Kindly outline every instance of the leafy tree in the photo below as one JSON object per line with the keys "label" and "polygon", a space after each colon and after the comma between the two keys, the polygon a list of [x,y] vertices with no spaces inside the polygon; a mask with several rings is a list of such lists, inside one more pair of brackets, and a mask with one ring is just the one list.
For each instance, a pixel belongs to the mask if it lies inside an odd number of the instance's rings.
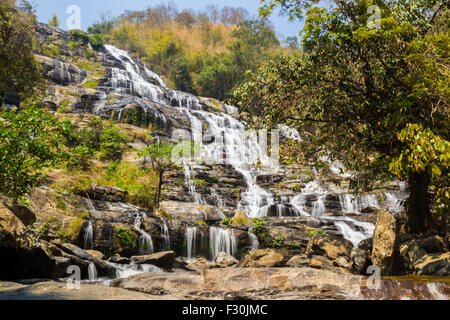
{"label": "leafy tree", "polygon": [[79,169],[85,171],[89,170],[92,164],[92,160],[96,153],[94,150],[82,145],[80,145],[70,150],[69,154],[69,158],[66,164],[68,169]]}
{"label": "leafy tree", "polygon": [[174,150],[175,146],[162,143],[155,143],[148,147],[141,150],[138,154],[140,157],[144,157],[150,159],[150,162],[153,169],[157,173],[158,179],[157,187],[155,192],[154,199],[154,206],[157,210],[160,206],[161,194],[162,187],[164,183],[164,173],[173,169],[178,168],[178,166],[172,157]]}
{"label": "leafy tree", "polygon": [[31,29],[35,22],[33,17],[28,11],[24,11],[19,8],[14,7],[14,2],[1,2],[0,5],[0,106],[3,101],[3,96],[7,93],[14,93],[18,94],[23,98],[31,97],[35,92],[37,87],[41,82],[41,75],[39,66],[34,57],[32,50],[32,38]]}
{"label": "leafy tree", "polygon": [[[316,6],[316,0],[265,0],[260,12],[263,17],[269,15],[277,5],[281,6],[282,13],[288,14],[291,20],[306,18],[302,39],[306,54],[301,57],[291,57],[281,56],[252,77],[235,92],[239,105],[254,116],[259,116],[260,125],[286,124],[301,130],[306,127],[312,128],[310,141],[299,148],[306,154],[311,155],[318,152],[329,155],[330,159],[341,158],[347,167],[358,171],[351,184],[356,189],[369,189],[379,179],[391,179],[393,174],[408,181],[411,194],[408,205],[409,228],[413,232],[420,233],[435,225],[430,210],[430,199],[444,206],[448,203],[449,149],[449,52],[448,8],[444,1],[431,0],[411,1],[335,1],[330,10]],[[381,11],[380,30],[368,23],[371,17],[369,7],[372,3],[378,5]],[[430,186],[436,190],[434,199],[429,198]],[[447,201],[437,199],[446,196]]]}
{"label": "leafy tree", "polygon": [[41,110],[34,107],[30,107],[18,112],[2,110],[0,114],[0,193],[6,196],[11,197],[17,200],[39,183],[41,176],[41,169],[55,164],[62,156],[59,146],[61,139],[59,132],[60,127],[56,119]]}
{"label": "leafy tree", "polygon": [[60,23],[56,15],[54,13],[48,24],[51,26],[58,28],[60,25]]}

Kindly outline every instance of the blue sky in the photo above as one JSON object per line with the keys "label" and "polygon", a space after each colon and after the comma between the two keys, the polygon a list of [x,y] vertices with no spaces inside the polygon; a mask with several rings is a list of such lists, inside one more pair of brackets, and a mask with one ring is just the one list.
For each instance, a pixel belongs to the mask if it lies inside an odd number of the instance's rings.
{"label": "blue sky", "polygon": [[[150,6],[154,6],[163,3],[169,3],[169,1],[159,0],[79,0],[34,0],[32,1],[37,7],[38,20],[42,22],[48,22],[52,15],[56,14],[61,23],[61,28],[66,29],[66,21],[70,15],[66,13],[67,9],[70,5],[76,5],[80,7],[81,11],[81,28],[85,29],[97,20],[102,13],[107,13],[113,16],[118,16],[126,10],[141,10]],[[239,7],[240,6],[245,8],[253,15],[257,16],[260,4],[260,0],[228,0],[224,1],[204,0],[172,0],[176,5],[179,10],[191,8],[197,11],[204,9],[208,4],[214,4],[220,7],[227,6]],[[275,30],[280,37],[297,36],[301,28],[300,22],[291,23],[287,21],[287,17],[280,17],[276,14],[271,17],[271,20],[275,26]]]}

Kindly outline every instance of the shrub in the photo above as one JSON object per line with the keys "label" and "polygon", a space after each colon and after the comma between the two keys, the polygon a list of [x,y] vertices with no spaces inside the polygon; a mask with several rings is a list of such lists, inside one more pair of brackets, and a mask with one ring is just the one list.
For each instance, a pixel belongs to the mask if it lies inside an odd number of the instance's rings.
{"label": "shrub", "polygon": [[98,87],[99,83],[96,81],[88,81],[82,85],[84,86],[82,87],[89,89],[94,89]]}
{"label": "shrub", "polygon": [[100,145],[101,159],[104,160],[117,161],[121,161],[123,154],[127,148],[127,143],[129,142],[129,138],[127,134],[121,132],[116,128],[112,126],[109,126],[104,129],[102,134],[100,137],[101,144]]}
{"label": "shrub", "polygon": [[137,242],[138,238],[136,234],[128,228],[123,226],[114,226],[113,229],[115,237],[117,240],[120,247],[119,251],[122,252],[129,252],[137,248]]}
{"label": "shrub", "polygon": [[94,35],[89,35],[89,41],[94,48],[97,49],[103,45],[104,45],[105,41],[104,36],[101,34],[92,34]]}
{"label": "shrub", "polygon": [[95,150],[89,148],[85,146],[79,145],[71,150],[69,159],[66,165],[68,169],[72,169],[89,170],[89,169],[91,165],[91,161],[96,153]]}
{"label": "shrub", "polygon": [[230,218],[226,218],[222,220],[221,223],[223,225],[230,225],[232,221],[232,219]]}
{"label": "shrub", "polygon": [[321,229],[314,229],[316,230],[312,230],[309,234],[309,237],[313,237],[320,234],[325,234],[326,232],[325,230]]}
{"label": "shrub", "polygon": [[86,32],[82,31],[83,30],[73,29],[75,30],[70,30],[69,33],[70,37],[76,41],[81,42],[86,44],[89,42],[89,38]]}

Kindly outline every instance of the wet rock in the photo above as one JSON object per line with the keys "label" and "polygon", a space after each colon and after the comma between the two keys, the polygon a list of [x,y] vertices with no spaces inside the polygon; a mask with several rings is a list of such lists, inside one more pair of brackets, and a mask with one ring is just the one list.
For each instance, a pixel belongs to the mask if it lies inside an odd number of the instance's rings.
{"label": "wet rock", "polygon": [[169,251],[165,252],[161,252],[149,255],[141,256],[135,256],[131,257],[131,261],[136,264],[147,264],[154,265],[160,268],[162,268],[166,270],[169,270],[173,268],[175,260],[175,252],[173,251]]}
{"label": "wet rock", "polygon": [[121,256],[117,254],[113,256],[107,261],[117,264],[125,265],[131,263],[131,259],[125,257],[121,257]]}
{"label": "wet rock", "polygon": [[378,211],[378,218],[373,238],[372,263],[380,268],[383,275],[392,275],[394,272],[395,260],[395,256],[397,248],[396,224],[396,220],[392,214],[386,211]]}
{"label": "wet rock", "polygon": [[313,237],[311,239],[306,250],[306,254],[309,256],[314,255],[323,255],[331,260],[335,260],[339,257],[344,256],[350,258],[353,246],[351,242],[347,240],[334,235],[327,234],[323,235],[316,235]]}
{"label": "wet rock", "polygon": [[368,238],[362,241],[358,244],[358,248],[365,251],[365,252],[370,253],[372,252],[373,242],[373,238]]}
{"label": "wet rock", "polygon": [[283,267],[286,263],[285,257],[278,251],[274,249],[264,249],[260,250],[250,251],[241,261],[237,267],[244,268],[260,268],[279,267]]}
{"label": "wet rock", "polygon": [[364,274],[367,269],[369,265],[369,261],[368,257],[367,252],[359,248],[356,247],[352,249],[351,255],[351,259],[353,263],[353,268],[357,273],[358,274]]}
{"label": "wet rock", "polygon": [[417,275],[428,275],[439,276],[443,277],[450,276],[450,252],[439,254],[427,254],[423,256],[418,260],[414,264],[414,270]]}
{"label": "wet rock", "polygon": [[86,252],[95,258],[102,260],[106,259],[105,258],[104,254],[101,252],[94,250],[85,250]]}
{"label": "wet rock", "polygon": [[118,188],[113,188],[100,186],[95,184],[91,184],[88,192],[91,199],[94,199],[99,201],[122,202],[126,202],[127,192],[122,189]]}
{"label": "wet rock", "polygon": [[224,268],[231,267],[239,264],[239,261],[235,258],[229,254],[225,252],[220,252],[217,256],[215,260],[215,263],[217,267]]}
{"label": "wet rock", "polygon": [[215,267],[215,265],[209,261],[204,258],[200,257],[196,259],[189,262],[186,267],[191,270],[194,271],[200,271],[210,269]]}

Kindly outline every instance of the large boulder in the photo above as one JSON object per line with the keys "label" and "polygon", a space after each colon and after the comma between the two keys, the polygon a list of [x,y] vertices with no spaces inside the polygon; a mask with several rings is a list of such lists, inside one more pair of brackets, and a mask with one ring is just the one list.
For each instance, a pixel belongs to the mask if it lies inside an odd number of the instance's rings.
{"label": "large boulder", "polygon": [[252,219],[249,218],[245,212],[241,210],[237,210],[235,213],[234,217],[232,219],[232,225],[239,226],[247,226],[252,225]]}
{"label": "large boulder", "polygon": [[214,268],[215,266],[214,264],[202,257],[200,257],[198,258],[193,260],[188,263],[186,267],[188,270],[195,271],[201,271]]}
{"label": "large boulder", "polygon": [[305,254],[301,254],[303,255],[296,255],[291,258],[287,263],[287,266],[293,268],[298,268],[302,267],[309,266],[310,260]]}
{"label": "large boulder", "polygon": [[279,251],[272,249],[260,249],[262,250],[257,250],[249,252],[241,261],[237,267],[244,268],[263,268],[278,267],[282,267],[286,265],[285,257]]}
{"label": "large boulder", "polygon": [[75,66],[71,64],[47,57],[46,56],[36,55],[36,59],[42,67],[43,73],[45,77],[49,79],[53,82],[57,84],[62,85],[80,84],[87,76],[86,72]]}
{"label": "large boulder", "polygon": [[351,257],[351,252],[353,245],[350,241],[331,234],[325,234],[323,235],[316,235],[310,239],[306,252],[307,256],[318,255],[322,255],[326,256],[329,260],[334,260],[342,256],[349,258]]}
{"label": "large boulder", "polygon": [[165,252],[161,252],[153,254],[141,256],[135,256],[131,257],[131,261],[136,264],[148,264],[153,265],[166,270],[169,270],[173,268],[175,260],[175,252],[173,251],[169,251]]}
{"label": "large boulder", "polygon": [[225,252],[220,252],[217,256],[215,260],[215,263],[217,267],[224,268],[235,266],[240,263],[239,262],[236,258]]}
{"label": "large boulder", "polygon": [[414,264],[415,273],[418,275],[428,275],[444,277],[450,276],[450,252],[439,254],[427,254],[423,256],[418,260]]}
{"label": "large boulder", "polygon": [[373,239],[372,258],[373,264],[379,267],[383,275],[392,275],[394,272],[395,261],[396,257],[397,243],[396,224],[396,220],[392,214],[386,211],[379,211]]}

